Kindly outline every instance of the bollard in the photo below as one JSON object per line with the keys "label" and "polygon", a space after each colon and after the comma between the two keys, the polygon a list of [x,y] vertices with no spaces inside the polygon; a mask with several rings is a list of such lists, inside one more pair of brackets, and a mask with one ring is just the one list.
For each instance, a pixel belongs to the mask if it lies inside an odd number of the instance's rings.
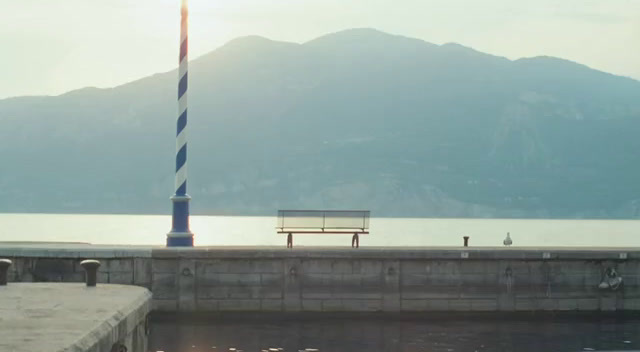
{"label": "bollard", "polygon": [[8,277],[8,270],[11,265],[12,265],[12,261],[8,259],[0,259],[0,286],[4,286],[7,285]]}
{"label": "bollard", "polygon": [[86,287],[95,287],[97,283],[97,271],[100,266],[100,262],[96,260],[84,260],[79,264],[86,270]]}
{"label": "bollard", "polygon": [[464,247],[468,247],[468,244],[469,236],[463,236],[464,242]]}

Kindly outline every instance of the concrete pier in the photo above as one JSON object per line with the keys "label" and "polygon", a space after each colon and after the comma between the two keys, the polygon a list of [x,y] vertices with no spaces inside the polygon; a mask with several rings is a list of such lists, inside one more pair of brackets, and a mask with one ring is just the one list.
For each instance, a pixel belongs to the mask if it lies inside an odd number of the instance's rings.
{"label": "concrete pier", "polygon": [[146,330],[146,319],[151,307],[151,293],[143,287],[101,284],[96,287],[87,287],[82,283],[13,283],[0,287],[0,351],[25,352],[48,351],[107,352],[117,351],[146,352],[147,341]]}
{"label": "concrete pier", "polygon": [[135,248],[80,245],[70,248],[60,245],[0,245],[0,257],[7,257],[14,262],[8,277],[10,281],[83,281],[84,274],[78,263],[85,258],[98,258],[102,263],[97,282],[144,286],[153,292],[153,310],[172,312],[398,312],[522,312],[545,311],[640,311],[640,248],[462,247],[400,248],[343,248],[299,247],[292,249],[281,247],[257,247]]}

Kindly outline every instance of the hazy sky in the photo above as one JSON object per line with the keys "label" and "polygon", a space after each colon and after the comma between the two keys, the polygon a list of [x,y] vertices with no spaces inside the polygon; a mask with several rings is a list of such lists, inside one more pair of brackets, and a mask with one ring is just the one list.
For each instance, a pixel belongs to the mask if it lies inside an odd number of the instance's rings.
{"label": "hazy sky", "polygon": [[[386,32],[419,38],[437,44],[457,42],[481,51],[513,59],[541,55],[556,56],[579,62],[600,70],[640,79],[640,0],[211,0],[190,0],[190,58],[197,57],[238,36],[256,34],[277,40],[304,42],[327,33],[355,27],[372,27]],[[21,95],[58,94],[85,86],[110,87],[145,76],[177,67],[179,19],[179,0],[0,0],[0,98]]]}

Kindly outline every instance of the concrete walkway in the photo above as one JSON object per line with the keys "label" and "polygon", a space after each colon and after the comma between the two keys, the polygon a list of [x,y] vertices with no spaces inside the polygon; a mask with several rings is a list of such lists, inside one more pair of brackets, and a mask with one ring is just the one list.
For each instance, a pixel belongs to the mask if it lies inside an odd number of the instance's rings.
{"label": "concrete walkway", "polygon": [[471,253],[470,257],[477,258],[510,259],[536,259],[540,258],[551,259],[620,259],[620,254],[629,259],[640,259],[640,247],[550,247],[540,246],[536,247],[516,246],[507,247],[503,246],[490,247],[476,246],[467,247],[457,246],[407,247],[393,246],[387,247],[363,246],[357,250],[347,246],[299,246],[289,249],[284,246],[212,246],[178,247],[132,245],[99,245],[87,243],[51,242],[0,242],[0,258],[34,257],[47,258],[83,258],[104,259],[137,258],[198,257],[264,257],[269,258],[296,257],[310,255],[318,257],[386,257],[390,255],[401,258],[460,258],[461,253]]}
{"label": "concrete walkway", "polygon": [[30,256],[35,257],[59,257],[82,258],[91,258],[95,259],[104,258],[138,257],[142,258],[151,256],[152,249],[157,248],[164,248],[164,246],[156,246],[116,245],[99,245],[87,243],[69,242],[6,242],[0,241],[0,257],[26,257]]}
{"label": "concrete walkway", "polygon": [[133,286],[99,284],[91,289],[80,283],[10,283],[6,286],[0,286],[0,351],[23,352],[46,351],[81,351],[104,352],[110,351],[114,343],[123,343],[130,352],[139,351],[146,346],[146,336],[144,336],[144,324],[146,316],[150,310],[151,294],[147,289]]}

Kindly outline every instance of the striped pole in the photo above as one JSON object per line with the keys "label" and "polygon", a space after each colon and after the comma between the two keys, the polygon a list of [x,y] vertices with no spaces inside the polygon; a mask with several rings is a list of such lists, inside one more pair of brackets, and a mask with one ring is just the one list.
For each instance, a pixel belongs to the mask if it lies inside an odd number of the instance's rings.
{"label": "striped pole", "polygon": [[176,146],[175,190],[175,194],[171,198],[173,206],[172,227],[171,231],[167,236],[167,246],[171,247],[180,246],[193,246],[193,234],[189,229],[189,202],[191,197],[187,195],[187,132],[186,128],[187,124],[187,99],[188,77],[188,5],[187,0],[181,0],[181,17],[180,40],[179,69],[178,98],[178,112]]}

